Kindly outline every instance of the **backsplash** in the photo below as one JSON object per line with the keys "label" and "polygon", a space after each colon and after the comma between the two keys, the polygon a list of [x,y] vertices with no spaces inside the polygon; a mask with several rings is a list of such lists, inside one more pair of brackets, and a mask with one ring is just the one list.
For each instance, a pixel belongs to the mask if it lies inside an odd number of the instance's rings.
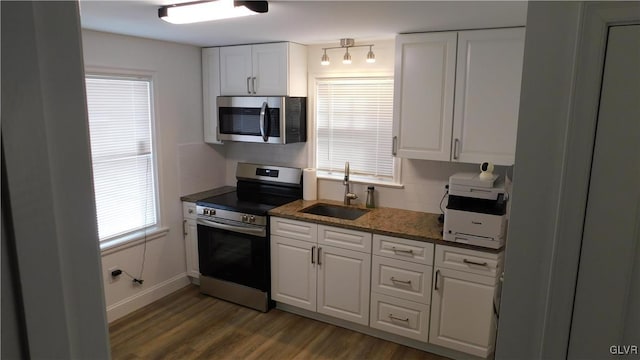
{"label": "backsplash", "polygon": [[[440,213],[440,203],[446,191],[445,187],[448,183],[449,175],[460,172],[479,172],[479,164],[470,164],[423,160],[412,160],[402,159],[401,181],[404,186],[402,189],[380,186],[375,186],[376,206],[396,208],[433,213]],[[318,180],[319,198],[342,201],[344,194],[344,186],[341,181],[327,180]],[[358,195],[357,204],[364,203],[368,184],[360,184],[354,183],[351,190]],[[508,167],[496,166],[494,172],[504,177]],[[447,204],[443,202],[443,208]]]}
{"label": "backsplash", "polygon": [[235,174],[236,172],[236,166],[238,162],[246,162],[273,165],[287,166],[303,168],[308,167],[307,149],[308,143],[298,143],[282,145],[274,144],[249,143],[233,142],[225,142],[224,145],[226,152],[226,185],[235,186],[236,182]]}
{"label": "backsplash", "polygon": [[[445,192],[445,186],[448,182],[449,176],[458,172],[479,172],[479,164],[471,164],[421,160],[414,160],[402,159],[401,180],[404,187],[400,189],[376,185],[376,206],[396,208],[434,213],[440,213],[440,202]],[[226,150],[226,185],[236,186],[235,171],[238,162],[249,162],[298,167],[303,168],[308,167],[307,143],[282,145],[226,142],[224,146]],[[322,179],[318,179],[318,198],[341,201],[344,195],[344,186],[341,181]],[[352,183],[352,191],[360,197],[353,202],[357,204],[364,203],[368,184]],[[496,166],[494,172],[504,177],[506,173],[511,167]]]}

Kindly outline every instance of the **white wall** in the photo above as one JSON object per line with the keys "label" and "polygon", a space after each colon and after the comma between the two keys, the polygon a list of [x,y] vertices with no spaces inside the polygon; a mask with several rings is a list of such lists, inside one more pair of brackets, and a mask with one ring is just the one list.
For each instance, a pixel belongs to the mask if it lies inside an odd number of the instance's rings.
{"label": "white wall", "polygon": [[[224,145],[227,149],[227,185],[235,185],[235,169],[238,161],[260,162],[270,164],[279,164],[305,168],[314,166],[314,105],[315,79],[323,77],[346,76],[394,76],[395,39],[364,40],[356,39],[356,44],[374,44],[373,50],[376,56],[376,62],[370,65],[365,62],[368,47],[350,49],[353,61],[352,65],[344,65],[341,61],[344,52],[339,49],[327,51],[332,63],[326,67],[321,65],[322,48],[338,46],[338,42],[308,46],[308,120],[309,133],[307,143],[303,144],[275,145],[236,143],[228,143]],[[444,186],[448,183],[448,177],[457,172],[474,172],[479,170],[478,165],[422,160],[410,160],[402,159],[401,174],[402,189],[380,186],[376,186],[376,197],[377,206],[397,208],[435,213],[440,213],[439,204],[445,192]],[[344,188],[341,181],[321,179],[318,182],[318,194],[320,199],[343,200]],[[359,197],[354,203],[365,202],[367,184],[354,183],[352,189]],[[496,173],[505,174],[505,167],[497,167]]]}
{"label": "white wall", "polygon": [[85,66],[89,70],[94,69],[130,72],[138,70],[152,73],[154,84],[155,124],[161,225],[170,228],[165,236],[147,242],[142,286],[134,285],[126,275],[111,283],[108,269],[118,267],[135,276],[139,276],[145,249],[143,244],[112,250],[102,256],[102,262],[106,301],[109,322],[187,284],[184,242],[182,232],[182,214],[180,196],[224,185],[225,174],[224,147],[211,147],[203,143],[202,93],[201,72],[201,52],[199,47],[112,34],[82,30]]}

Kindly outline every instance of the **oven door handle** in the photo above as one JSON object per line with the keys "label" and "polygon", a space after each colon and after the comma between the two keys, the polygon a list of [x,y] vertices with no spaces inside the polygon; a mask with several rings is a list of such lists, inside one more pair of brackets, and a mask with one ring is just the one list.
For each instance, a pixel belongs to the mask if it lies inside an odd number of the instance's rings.
{"label": "oven door handle", "polygon": [[206,226],[229,231],[241,233],[254,236],[265,237],[266,235],[266,228],[260,227],[250,227],[236,226],[208,220],[202,219],[197,219],[196,223],[200,225]]}

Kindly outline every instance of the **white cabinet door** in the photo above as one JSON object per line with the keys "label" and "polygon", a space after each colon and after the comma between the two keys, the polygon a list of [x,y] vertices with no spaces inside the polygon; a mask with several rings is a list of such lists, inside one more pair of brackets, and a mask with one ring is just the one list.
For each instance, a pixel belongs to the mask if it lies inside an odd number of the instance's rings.
{"label": "white cabinet door", "polygon": [[252,70],[253,76],[251,85],[255,95],[263,95],[267,96],[284,95],[288,94],[288,58],[288,43],[275,43],[271,44],[252,45]]}
{"label": "white cabinet door", "polygon": [[252,45],[246,45],[244,46],[232,46],[220,48],[220,87],[221,95],[227,96],[236,95],[251,95],[252,67]]}
{"label": "white cabinet door", "polygon": [[354,250],[362,252],[371,253],[371,244],[372,234],[366,232],[324,225],[318,225],[318,237],[317,241],[320,246],[325,245]]}
{"label": "white cabinet door", "polygon": [[370,271],[371,267],[371,254],[326,246],[321,246],[318,251],[318,302],[317,312],[367,326],[369,322]]}
{"label": "white cabinet door", "polygon": [[429,342],[438,345],[481,357],[487,357],[493,350],[496,327],[496,322],[493,310],[494,295],[497,281],[494,277],[483,276],[459,271],[441,268],[436,268],[434,279],[429,337]]}
{"label": "white cabinet door", "polygon": [[218,138],[218,121],[216,100],[220,93],[220,48],[203,48],[202,53],[203,94],[204,137],[204,142],[214,144],[219,144],[223,143]]}
{"label": "white cabinet door", "polygon": [[273,300],[312,311],[316,311],[316,267],[315,260],[313,255],[317,247],[314,243],[287,238],[275,235],[271,235],[271,295]]}
{"label": "white cabinet door", "polygon": [[185,250],[186,258],[187,274],[194,278],[199,278],[199,270],[198,245],[197,226],[196,221],[192,219],[185,219],[183,224],[184,228]]}
{"label": "white cabinet door", "polygon": [[431,294],[432,267],[400,260],[392,259],[379,256],[373,256],[372,275],[372,291],[429,305]]}
{"label": "white cabinet door", "polygon": [[183,202],[183,235],[185,242],[185,246],[186,268],[188,276],[198,279],[200,275],[199,270],[198,245],[197,226],[196,221],[197,217],[196,212],[196,204],[192,202]]}
{"label": "white cabinet door", "polygon": [[316,224],[303,221],[274,217],[270,217],[270,234],[281,236],[298,240],[311,242],[315,244],[317,241],[318,225]]}
{"label": "white cabinet door", "polygon": [[371,313],[370,326],[374,328],[410,338],[423,342],[427,342],[428,334],[429,310],[429,305],[372,292],[371,297]]}
{"label": "white cabinet door", "polygon": [[514,161],[523,58],[525,28],[511,28],[507,29],[477,30],[459,32],[457,60],[452,160],[473,163],[488,161],[502,165],[512,165]]}
{"label": "white cabinet door", "polygon": [[396,40],[395,80],[394,91],[394,118],[393,127],[395,156],[408,158],[450,161],[452,125],[453,117],[457,32],[437,33],[399,35]]}

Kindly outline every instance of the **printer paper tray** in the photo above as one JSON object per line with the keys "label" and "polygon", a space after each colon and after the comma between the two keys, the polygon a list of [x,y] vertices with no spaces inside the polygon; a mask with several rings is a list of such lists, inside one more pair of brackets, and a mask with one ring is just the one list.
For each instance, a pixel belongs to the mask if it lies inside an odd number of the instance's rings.
{"label": "printer paper tray", "polygon": [[503,243],[501,239],[497,239],[489,237],[484,237],[467,234],[461,233],[456,233],[454,234],[446,234],[449,235],[445,237],[445,240],[473,245],[485,247],[492,248],[496,249],[501,247]]}

